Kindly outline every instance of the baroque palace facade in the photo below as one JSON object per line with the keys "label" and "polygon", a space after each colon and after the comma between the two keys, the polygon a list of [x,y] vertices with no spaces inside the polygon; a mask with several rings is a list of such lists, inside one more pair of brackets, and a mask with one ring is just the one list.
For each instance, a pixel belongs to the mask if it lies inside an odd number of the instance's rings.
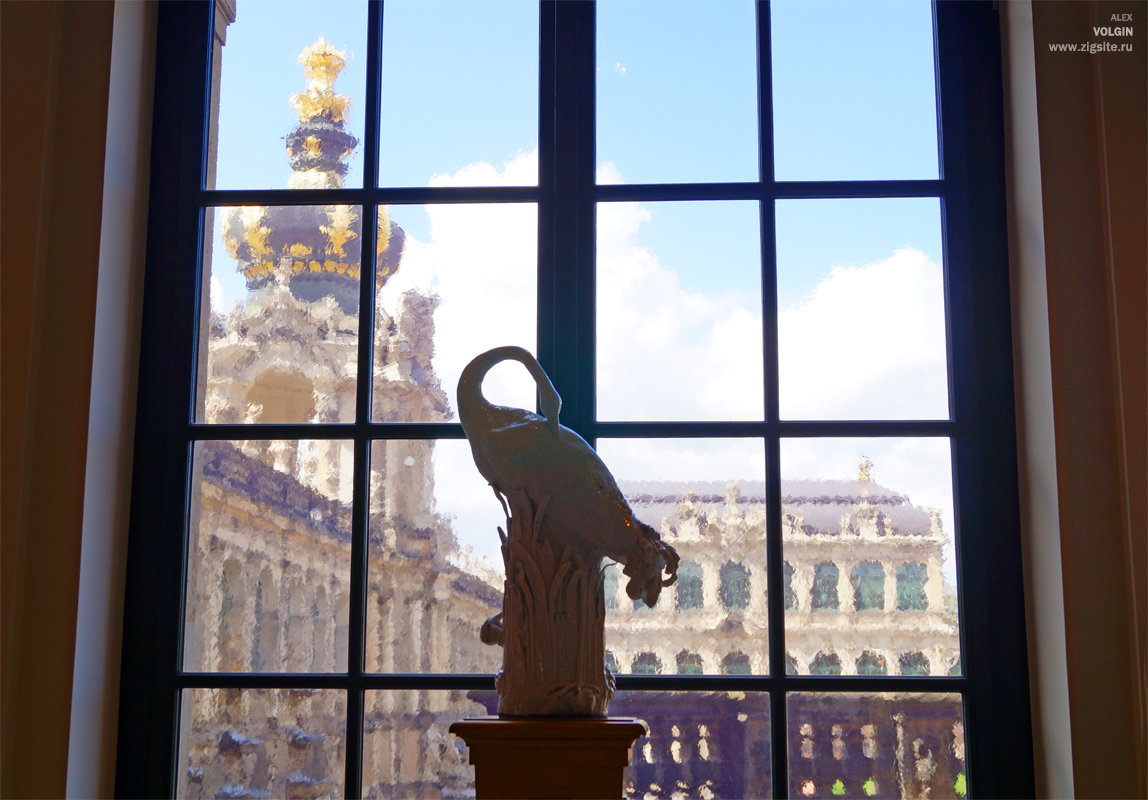
{"label": "baroque palace facade", "polygon": [[[943,592],[942,556],[947,540],[938,515],[871,481],[865,461],[857,480],[783,483],[787,664],[767,664],[764,487],[760,484],[622,484],[638,515],[659,529],[683,557],[678,580],[652,609],[638,609],[619,586],[614,566],[606,569],[608,663],[619,673],[759,674],[783,667],[791,673],[942,675],[960,669],[957,624]],[[194,454],[186,610],[185,669],[212,672],[336,672],[345,670],[349,637],[351,448],[341,441],[200,441]],[[236,308],[204,310],[198,419],[208,422],[353,422],[358,339],[359,257],[363,222],[357,209],[334,205],[225,209],[221,243],[246,280],[247,296]],[[433,442],[387,441],[372,448],[366,668],[382,672],[494,672],[501,652],[479,643],[478,629],[501,605],[501,578],[461,557],[450,518],[436,512],[432,463]],[[959,697],[803,694],[789,698],[790,792],[795,796],[962,796],[964,754]],[[337,691],[196,689],[183,697],[179,795],[193,797],[337,797],[342,787],[346,702]],[[610,711],[647,720],[651,735],[638,742],[627,778],[630,797],[755,797],[769,795],[769,698],[738,692],[620,692]],[[452,721],[494,709],[493,692],[439,691],[368,692],[365,709],[364,792],[369,797],[473,797],[473,778],[462,743],[445,731]],[[412,291],[401,295],[391,313],[375,308],[373,418],[385,421],[446,421],[453,413],[432,367],[435,297]],[[294,188],[340,186],[356,141],[343,127],[348,100],[332,90],[344,57],[320,39],[300,56],[309,84],[295,99],[300,121],[286,139]],[[405,233],[383,213],[377,223],[377,293],[401,265]]]}

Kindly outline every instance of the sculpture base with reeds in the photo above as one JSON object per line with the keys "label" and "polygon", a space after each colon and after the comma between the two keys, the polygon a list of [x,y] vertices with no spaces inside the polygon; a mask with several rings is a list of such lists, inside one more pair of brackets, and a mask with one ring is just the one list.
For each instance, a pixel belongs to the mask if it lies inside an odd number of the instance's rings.
{"label": "sculpture base with reeds", "polygon": [[615,687],[614,677],[605,665],[604,634],[605,607],[601,553],[588,546],[583,550],[547,537],[546,510],[550,498],[544,497],[535,505],[523,490],[514,490],[499,496],[507,515],[507,534],[499,529],[506,572],[502,613],[486,622],[482,630],[482,641],[503,646],[503,665],[496,677],[500,717],[568,716],[605,718]]}

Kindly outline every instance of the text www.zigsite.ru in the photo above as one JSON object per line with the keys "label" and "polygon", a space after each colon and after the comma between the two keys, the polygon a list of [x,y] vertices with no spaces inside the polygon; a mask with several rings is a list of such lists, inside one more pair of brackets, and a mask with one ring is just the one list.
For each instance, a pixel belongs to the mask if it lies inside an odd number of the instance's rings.
{"label": "text www.zigsite.ru", "polygon": [[1133,52],[1133,43],[1085,42],[1083,43],[1049,43],[1049,52],[1076,52],[1092,54],[1099,53]]}
{"label": "text www.zigsite.ru", "polygon": [[1133,14],[1128,12],[1111,14],[1107,25],[1094,25],[1091,29],[1094,39],[1080,43],[1048,43],[1049,52],[1064,52],[1093,54],[1104,53],[1133,52],[1133,44],[1129,42],[1115,42],[1105,40],[1112,38],[1125,38],[1134,36]]}

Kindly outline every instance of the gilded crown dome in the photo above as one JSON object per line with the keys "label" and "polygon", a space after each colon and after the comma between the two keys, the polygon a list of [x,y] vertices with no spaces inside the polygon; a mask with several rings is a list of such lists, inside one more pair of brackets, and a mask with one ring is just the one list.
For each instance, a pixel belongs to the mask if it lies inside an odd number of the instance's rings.
{"label": "gilded crown dome", "polygon": [[[325,206],[246,206],[226,210],[221,235],[228,254],[238,261],[249,290],[256,290],[283,276],[296,298],[311,302],[332,295],[344,310],[352,313],[358,306],[362,224],[360,207],[329,205]],[[307,89],[291,98],[301,120],[286,138],[286,151],[294,172],[288,180],[288,188],[341,188],[348,168],[344,161],[352,154],[359,141],[344,129],[351,99],[334,91],[334,82],[346,63],[345,53],[334,48],[321,36],[298,56],[307,80]],[[405,238],[402,228],[391,223],[386,208],[380,208],[377,233],[376,284],[381,287],[399,266]]]}

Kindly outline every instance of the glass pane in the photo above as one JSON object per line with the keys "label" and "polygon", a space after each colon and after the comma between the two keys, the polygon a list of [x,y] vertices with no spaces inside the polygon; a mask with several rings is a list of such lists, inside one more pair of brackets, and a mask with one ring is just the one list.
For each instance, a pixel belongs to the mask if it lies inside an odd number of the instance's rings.
{"label": "glass pane", "polygon": [[[380,263],[377,302],[373,419],[388,422],[433,422],[454,418],[455,393],[461,371],[474,356],[493,347],[515,344],[534,352],[536,339],[537,208],[532,204],[488,204],[472,205],[391,206],[384,209],[380,227],[391,234]],[[493,402],[532,410],[536,407],[534,382],[523,367],[508,363],[492,369],[483,386],[484,395]]]}
{"label": "glass pane", "polygon": [[[636,742],[625,778],[627,799],[648,796],[719,798],[770,797],[769,696],[736,692],[618,692],[610,708],[611,716],[636,717],[646,721],[651,733]],[[364,797],[376,798],[440,796],[473,797],[474,777],[463,742],[447,733],[450,724],[458,719],[495,714],[497,701],[494,691],[436,691],[418,692],[367,692],[364,746]]]}
{"label": "glass pane", "polygon": [[479,635],[483,622],[501,611],[504,574],[497,527],[506,528],[505,514],[488,484],[477,472],[466,440],[388,440],[372,444],[366,664],[368,671],[394,672],[493,673],[502,666],[502,648],[482,644]]}
{"label": "glass pane", "polygon": [[[361,146],[364,131],[366,58],[367,3],[340,1],[320,4],[241,3],[216,5],[211,117],[205,186],[210,189],[329,188],[362,186]],[[225,8],[231,4],[233,19],[228,25]]]}
{"label": "glass pane", "polygon": [[474,769],[468,759],[468,750],[463,741],[448,732],[449,726],[457,720],[496,714],[497,696],[493,691],[452,691],[367,691],[365,697],[365,720],[363,754],[363,797],[372,800],[395,798],[466,798],[475,796]]}
{"label": "glass pane", "polygon": [[795,798],[903,798],[908,797],[963,798],[967,795],[963,712],[960,695],[903,693],[859,694],[833,693],[796,693],[787,697],[788,735],[789,796]]}
{"label": "glass pane", "polygon": [[905,199],[854,199],[778,201],[777,206],[777,237],[779,316],[778,321],[781,417],[791,419],[939,419],[948,417],[944,276],[942,268],[940,206],[936,198]]}
{"label": "glass pane", "polygon": [[635,2],[631,0],[610,0],[597,4],[597,69],[596,73],[598,182],[603,183],[642,183],[752,181],[758,178],[756,28],[754,5],[750,2]]}
{"label": "glass pane", "polygon": [[195,420],[209,423],[333,423],[354,421],[357,362],[361,240],[360,208],[348,206],[247,206],[207,209],[206,229],[214,233],[205,243],[203,316],[200,327],[199,366]]}
{"label": "glass pane", "polygon": [[598,452],[611,470],[638,518],[654,527],[681,557],[677,583],[663,590],[654,609],[628,597],[620,565],[609,566],[606,573],[606,648],[620,673],[655,674],[763,674],[768,672],[764,474],[764,445],[759,439],[598,439]]}
{"label": "glass pane", "polygon": [[790,673],[845,675],[960,675],[960,659],[950,446],[947,439],[889,439],[790,439],[781,441],[782,527],[787,596],[792,592],[794,602],[786,608],[786,645]]}
{"label": "glass pane", "polygon": [[538,78],[538,4],[509,1],[429,2],[425,0],[387,0],[384,11],[380,183],[387,186],[466,185],[533,185],[537,184]]}
{"label": "glass pane", "polygon": [[194,444],[184,643],[184,670],[212,672],[339,672],[347,670],[349,623],[351,504],[353,449],[350,442],[330,440],[278,441],[204,441]]}
{"label": "glass pane", "polygon": [[625,797],[634,800],[651,797],[668,798],[767,798],[772,796],[771,774],[769,697],[765,694],[737,692],[618,692],[610,707],[610,716],[635,717],[646,722],[651,733],[638,739],[632,750],[630,763],[625,776]]}
{"label": "glass pane", "polygon": [[770,4],[774,101],[775,174],[779,180],[929,179],[938,178],[938,150],[931,4],[925,0],[882,2],[798,2],[794,0],[776,0]]}
{"label": "glass pane", "polygon": [[184,689],[181,704],[177,796],[181,798],[341,798],[344,793],[346,696],[343,691],[308,689]]}
{"label": "glass pane", "polygon": [[763,393],[759,207],[755,201],[600,203],[597,208],[597,411],[600,419],[615,420],[761,420],[764,414]]}

